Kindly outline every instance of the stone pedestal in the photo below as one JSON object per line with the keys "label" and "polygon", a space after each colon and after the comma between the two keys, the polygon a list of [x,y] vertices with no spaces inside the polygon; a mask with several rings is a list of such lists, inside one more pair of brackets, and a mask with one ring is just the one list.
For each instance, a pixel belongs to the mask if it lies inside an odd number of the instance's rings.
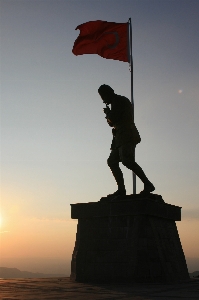
{"label": "stone pedestal", "polygon": [[78,220],[76,239],[71,266],[71,279],[82,282],[173,282],[177,281],[188,280],[189,278],[186,262],[175,222],[181,220],[181,208],[176,206],[164,203],[160,195],[150,195],[147,197],[136,195],[132,195],[120,200],[106,201],[102,201],[91,203],[71,204],[71,217]]}

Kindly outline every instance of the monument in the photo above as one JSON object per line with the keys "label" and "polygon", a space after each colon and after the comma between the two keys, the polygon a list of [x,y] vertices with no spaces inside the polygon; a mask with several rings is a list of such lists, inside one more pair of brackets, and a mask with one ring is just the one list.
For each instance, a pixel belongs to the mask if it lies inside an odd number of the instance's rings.
{"label": "monument", "polygon": [[147,196],[135,195],[127,196],[120,200],[100,201],[99,202],[74,204],[71,205],[71,217],[78,220],[76,239],[71,265],[71,279],[82,282],[171,282],[188,280],[189,278],[186,262],[175,222],[181,220],[181,208],[177,206],[164,203],[161,196],[151,194]]}
{"label": "monument", "polygon": [[[155,189],[154,185],[149,181],[141,167],[135,161],[135,147],[141,140],[139,133],[135,125],[133,107],[127,98],[115,94],[113,89],[106,85],[102,85],[98,91],[103,101],[106,105],[104,112],[108,123],[112,128],[113,138],[111,146],[111,152],[107,162],[112,172],[118,187],[117,191],[105,197],[102,197],[98,202],[71,204],[71,217],[78,220],[76,239],[74,250],[72,255],[71,270],[71,279],[82,282],[119,282],[171,282],[188,280],[189,276],[185,258],[178,233],[175,221],[181,221],[181,208],[177,206],[165,203],[161,196],[152,193]],[[135,173],[144,184],[144,190],[139,194],[135,194],[127,196],[122,172],[119,166],[119,162]],[[111,104],[111,109],[107,106]]]}

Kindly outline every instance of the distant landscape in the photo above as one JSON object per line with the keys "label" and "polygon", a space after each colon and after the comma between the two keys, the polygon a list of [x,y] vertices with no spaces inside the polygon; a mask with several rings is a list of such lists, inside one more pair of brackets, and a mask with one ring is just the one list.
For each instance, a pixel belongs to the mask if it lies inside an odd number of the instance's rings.
{"label": "distant landscape", "polygon": [[191,278],[195,277],[199,278],[199,271],[194,271],[196,272],[189,273],[189,274]]}
{"label": "distant landscape", "polygon": [[67,277],[67,275],[65,274],[53,274],[35,273],[27,271],[20,271],[19,269],[15,268],[0,267],[0,278],[8,279],[11,278],[41,278],[58,277]]}
{"label": "distant landscape", "polygon": [[[0,278],[8,279],[13,278],[42,278],[59,277],[69,277],[65,274],[51,274],[39,273],[35,273],[27,271],[20,271],[19,269],[15,268],[0,267]],[[199,271],[194,271],[196,272],[189,273],[189,274],[191,278],[198,277],[199,279]]]}

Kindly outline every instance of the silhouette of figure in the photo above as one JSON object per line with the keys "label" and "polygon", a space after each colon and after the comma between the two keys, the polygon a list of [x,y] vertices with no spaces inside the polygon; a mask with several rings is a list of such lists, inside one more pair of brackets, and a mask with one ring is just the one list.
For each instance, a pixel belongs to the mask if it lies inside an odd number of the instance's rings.
{"label": "silhouette of figure", "polygon": [[[98,92],[106,106],[107,107],[103,109],[108,123],[112,128],[113,137],[111,147],[111,152],[107,162],[111,170],[116,181],[118,186],[118,190],[114,193],[108,196],[126,196],[126,191],[124,183],[123,174],[119,166],[119,162],[120,162],[129,169],[133,171],[141,180],[144,184],[144,190],[140,193],[150,193],[156,189],[146,176],[144,172],[140,166],[135,162],[135,147],[141,140],[139,133],[136,127],[134,122],[134,118],[133,107],[130,101],[126,97],[115,94],[113,89],[109,86],[104,84],[99,87]],[[108,105],[112,105],[110,109]]]}

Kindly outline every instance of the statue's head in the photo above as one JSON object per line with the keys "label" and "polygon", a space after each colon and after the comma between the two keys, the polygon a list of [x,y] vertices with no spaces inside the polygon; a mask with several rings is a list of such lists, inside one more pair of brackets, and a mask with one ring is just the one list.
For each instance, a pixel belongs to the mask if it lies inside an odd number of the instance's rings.
{"label": "statue's head", "polygon": [[104,84],[100,86],[98,90],[98,92],[100,95],[104,103],[108,104],[112,103],[112,99],[114,95],[114,90],[108,85]]}

